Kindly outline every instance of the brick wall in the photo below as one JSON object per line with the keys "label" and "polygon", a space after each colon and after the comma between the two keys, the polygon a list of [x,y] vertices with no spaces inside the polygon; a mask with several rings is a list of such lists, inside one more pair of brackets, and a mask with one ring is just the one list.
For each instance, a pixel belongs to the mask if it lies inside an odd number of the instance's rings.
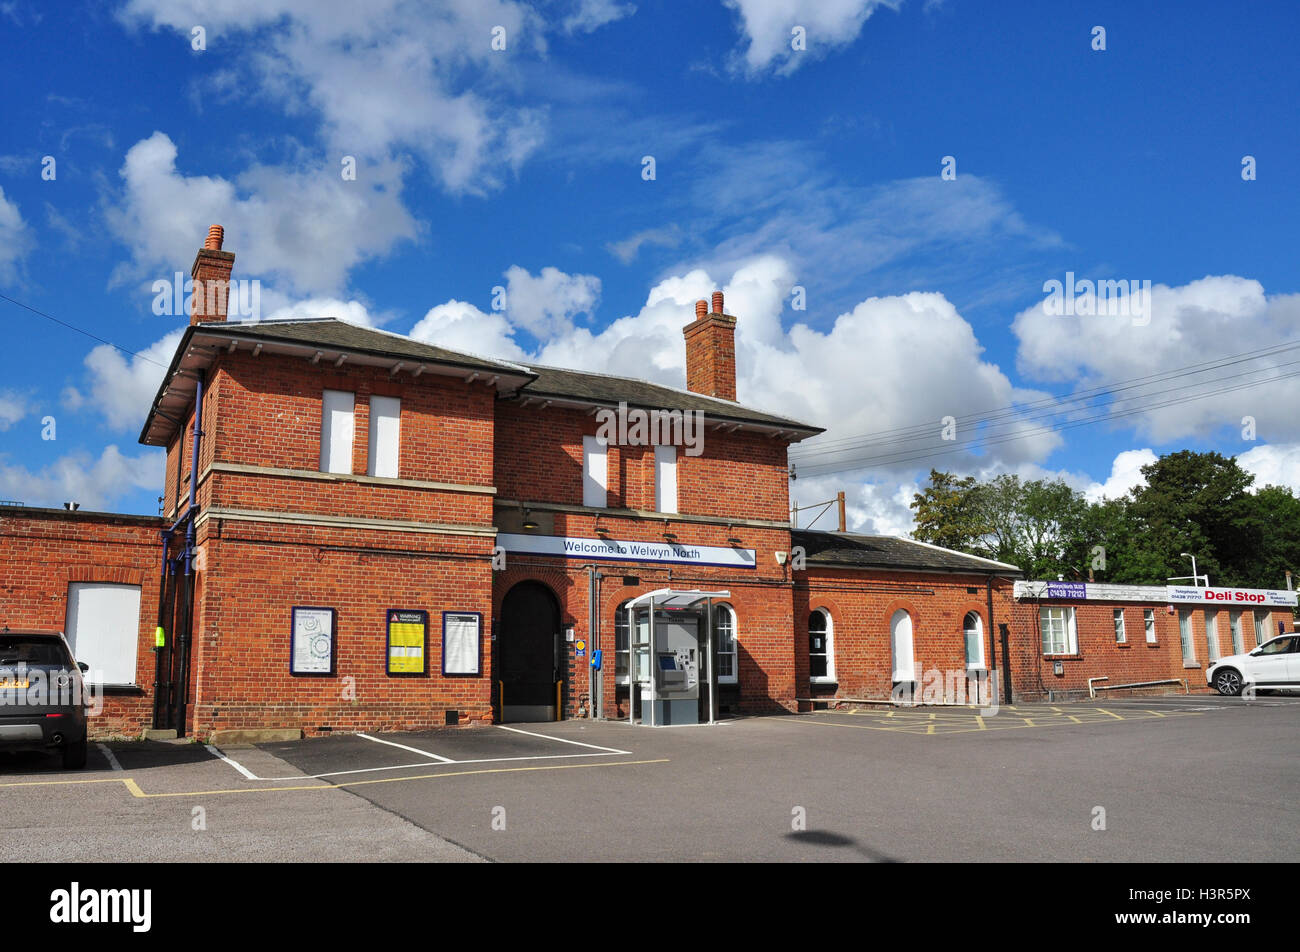
{"label": "brick wall", "polygon": [[[801,697],[888,699],[894,689],[891,626],[896,611],[905,611],[911,616],[916,699],[959,701],[986,700],[986,689],[967,684],[964,627],[966,614],[973,611],[980,617],[984,635],[984,664],[992,659],[985,576],[812,567],[800,576],[794,594],[794,640]],[[817,609],[830,615],[835,683],[811,683],[809,675],[809,619]],[[1011,583],[999,580],[994,587],[994,633],[997,623],[1007,621],[1007,599]],[[999,668],[1002,662],[1000,645],[996,651]]]}
{"label": "brick wall", "polygon": [[[1013,674],[1016,694],[1029,698],[1087,696],[1088,678],[1108,677],[1103,686],[1169,679],[1186,679],[1192,692],[1210,692],[1204,677],[1209,654],[1206,638],[1206,609],[1204,605],[1177,605],[1171,614],[1167,602],[1073,602],[1057,599],[1026,599],[1012,605]],[[1043,654],[1040,626],[1041,607],[1074,607],[1079,651],[1061,656]],[[1234,654],[1229,624],[1230,614],[1227,608],[1208,607],[1209,612],[1218,612],[1218,657]],[[1184,664],[1179,627],[1179,608],[1190,609],[1195,662]],[[1242,611],[1242,649],[1247,652],[1257,646],[1252,610]],[[1116,641],[1113,611],[1122,610],[1125,621],[1126,643]],[[1146,641],[1143,610],[1153,611],[1156,643]],[[1270,637],[1277,634],[1277,621],[1291,618],[1290,611],[1268,612]],[[1060,676],[1053,671],[1058,660],[1064,671]],[[1172,690],[1170,685],[1151,689],[1157,692]]]}
{"label": "brick wall", "polygon": [[134,736],[151,723],[154,674],[153,630],[158,598],[161,553],[159,535],[163,520],[157,518],[39,509],[19,509],[0,511],[0,626],[66,630],[69,585],[74,582],[97,582],[139,585],[141,591],[136,653],[136,689],[116,690],[104,697],[102,712],[90,720],[91,737]]}
{"label": "brick wall", "polygon": [[[706,429],[703,438],[703,454],[691,457],[678,450],[678,512],[695,515],[778,521],[788,520],[787,443],[764,434]],[[541,409],[507,401],[497,406],[494,481],[502,498],[582,505],[583,497],[583,437],[597,434],[599,423],[585,411],[556,408]],[[655,509],[653,446],[609,446],[608,451],[608,506],[651,511]]]}

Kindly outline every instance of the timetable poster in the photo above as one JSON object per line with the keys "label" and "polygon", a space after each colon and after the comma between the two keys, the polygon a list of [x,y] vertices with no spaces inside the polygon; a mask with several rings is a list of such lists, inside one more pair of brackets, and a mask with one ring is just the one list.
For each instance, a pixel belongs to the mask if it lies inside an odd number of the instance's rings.
{"label": "timetable poster", "polygon": [[427,673],[426,656],[428,613],[421,610],[394,610],[387,612],[387,662],[389,675],[412,674],[423,674]]}
{"label": "timetable poster", "polygon": [[316,607],[294,607],[292,611],[290,667],[292,675],[329,675],[334,674],[335,614],[333,609]]}
{"label": "timetable poster", "polygon": [[480,674],[481,632],[481,614],[470,612],[443,612],[443,675],[476,675]]}

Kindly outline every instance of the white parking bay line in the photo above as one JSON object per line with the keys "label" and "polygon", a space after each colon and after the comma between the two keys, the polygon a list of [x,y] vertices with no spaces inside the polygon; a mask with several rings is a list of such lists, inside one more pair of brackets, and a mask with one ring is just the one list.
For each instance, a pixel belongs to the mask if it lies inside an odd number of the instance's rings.
{"label": "white parking bay line", "polygon": [[439,761],[443,763],[457,763],[454,760],[413,747],[382,739],[363,733],[358,733],[357,736],[373,741],[377,743],[384,744]]}
{"label": "white parking bay line", "polygon": [[243,775],[246,779],[255,780],[261,779],[239,763],[227,756],[213,745],[205,745],[205,749],[215,757],[227,763]]}
{"label": "white parking bay line", "polygon": [[[459,766],[524,761],[584,758],[590,758],[628,753],[623,751],[611,751],[589,754],[583,753],[476,759],[449,762],[449,765]],[[424,763],[392,765],[372,768],[361,768],[306,775],[299,775],[257,779],[283,781],[327,778],[364,773],[414,769],[427,769],[429,765]]]}
{"label": "white parking bay line", "polygon": [[499,729],[530,736],[565,743],[611,753],[624,754],[630,754],[630,751],[622,750],[585,743],[565,738],[556,737],[501,725],[496,725]]}
{"label": "white parking bay line", "polygon": [[120,763],[111,750],[104,743],[97,743],[96,745],[108,762],[112,770],[120,773],[123,769]]}

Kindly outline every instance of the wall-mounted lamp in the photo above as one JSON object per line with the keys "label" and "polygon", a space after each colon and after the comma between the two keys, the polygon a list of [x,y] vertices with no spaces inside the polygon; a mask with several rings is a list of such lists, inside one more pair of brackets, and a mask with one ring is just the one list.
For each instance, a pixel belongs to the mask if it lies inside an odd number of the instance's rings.
{"label": "wall-mounted lamp", "polygon": [[526,509],[524,513],[524,518],[522,524],[523,529],[530,531],[535,530],[539,528],[539,523],[531,517],[531,510]]}

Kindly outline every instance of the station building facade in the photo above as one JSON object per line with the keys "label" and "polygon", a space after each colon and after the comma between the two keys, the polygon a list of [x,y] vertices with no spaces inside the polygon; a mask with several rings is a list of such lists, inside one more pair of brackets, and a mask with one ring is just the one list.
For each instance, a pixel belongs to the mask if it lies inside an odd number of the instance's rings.
{"label": "station building facade", "polygon": [[[794,711],[837,700],[878,700],[920,689],[938,671],[946,701],[1040,696],[1045,687],[1040,619],[1016,567],[903,539],[794,529],[789,520],[787,449],[821,428],[736,403],[734,318],[717,291],[683,326],[688,388],[683,391],[634,379],[483,358],[331,319],[245,323],[227,320],[223,294],[235,263],[216,225],[193,263],[194,313],[146,417],[139,441],[166,451],[161,518],[0,507],[0,626],[62,628],[105,687],[95,733],[132,735],[149,726],[201,736],[264,727],[306,732],[404,730],[487,722],[626,716],[629,699],[627,602],[660,588],[727,591],[715,614],[715,667],[721,713]],[[1091,606],[1079,606],[1080,657],[1093,660]]]}

